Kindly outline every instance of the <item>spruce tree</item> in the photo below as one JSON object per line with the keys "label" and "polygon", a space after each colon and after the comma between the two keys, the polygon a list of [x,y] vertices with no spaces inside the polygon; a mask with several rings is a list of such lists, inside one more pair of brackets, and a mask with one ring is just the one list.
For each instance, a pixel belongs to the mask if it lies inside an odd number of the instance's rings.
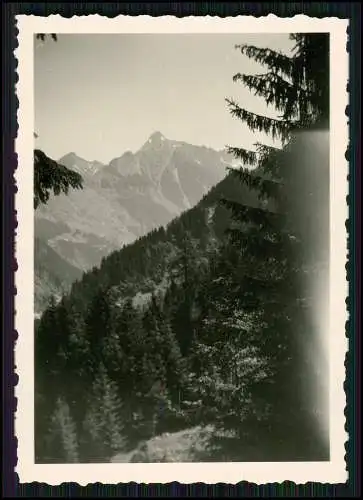
{"label": "spruce tree", "polygon": [[62,394],[64,389],[69,385],[62,380],[62,378],[67,364],[68,354],[69,318],[67,309],[65,307],[63,298],[58,305],[56,299],[52,296],[49,301],[49,305],[42,317],[35,334],[35,376],[37,387],[43,389],[48,393],[53,394],[55,386]]}
{"label": "spruce tree", "polygon": [[182,355],[187,356],[189,352],[193,338],[194,324],[194,311],[197,287],[197,283],[201,280],[206,271],[206,264],[201,255],[201,251],[198,247],[198,241],[192,237],[190,231],[185,230],[178,240],[178,244],[175,256],[170,264],[169,271],[172,277],[171,285],[165,300],[170,318],[170,324],[172,329],[176,336]]}
{"label": "spruce tree", "polygon": [[[328,112],[329,71],[327,67],[329,42],[327,34],[308,35],[291,35],[296,42],[296,50],[292,58],[268,49],[246,46],[238,46],[242,53],[267,66],[267,73],[260,75],[235,75],[234,80],[243,82],[256,95],[264,97],[268,105],[272,105],[282,114],[278,120],[258,115],[240,107],[235,101],[228,99],[227,103],[232,115],[245,122],[252,131],[263,131],[274,139],[280,139],[283,146],[281,150],[258,144],[254,152],[231,146],[228,150],[250,167],[232,171],[241,181],[258,194],[259,204],[253,207],[234,201],[224,200],[224,205],[231,210],[236,223],[229,231],[231,242],[240,249],[242,260],[239,285],[235,290],[239,308],[256,319],[253,326],[254,335],[251,341],[262,357],[268,357],[270,369],[273,375],[253,393],[253,398],[263,398],[270,413],[265,426],[259,424],[254,432],[263,436],[266,444],[273,436],[273,442],[268,445],[274,449],[274,459],[293,459],[300,455],[306,458],[309,451],[304,449],[306,438],[302,438],[302,429],[306,429],[307,413],[299,391],[301,376],[297,367],[301,358],[298,339],[309,329],[308,317],[301,305],[302,291],[299,282],[303,267],[300,248],[306,244],[289,213],[288,193],[294,183],[293,164],[286,164],[286,154],[292,134],[298,130],[305,130],[323,122]],[[250,429],[257,422],[251,412]],[[319,63],[327,71],[322,73]]]}
{"label": "spruce tree", "polygon": [[203,424],[213,424],[215,429],[212,442],[214,456],[222,450],[224,454],[228,451],[229,460],[239,460],[238,451],[242,450],[244,459],[253,459],[247,455],[248,442],[243,434],[248,430],[248,422],[252,414],[257,420],[267,415],[265,408],[257,398],[252,396],[258,384],[270,378],[268,360],[261,353],[255,344],[256,326],[259,318],[256,312],[245,312],[239,299],[243,269],[243,261],[240,250],[229,243],[222,248],[219,258],[211,269],[209,280],[203,290],[204,307],[201,321],[198,325],[193,350],[193,359],[194,385],[197,389],[199,400],[199,407],[194,406]]}
{"label": "spruce tree", "polygon": [[142,372],[141,362],[145,349],[146,334],[142,320],[142,313],[134,307],[131,299],[127,299],[123,305],[121,312],[117,317],[115,327],[119,337],[119,347],[125,355],[122,367],[122,376],[125,386],[130,392],[138,389],[142,383],[146,374]]}
{"label": "spruce tree", "polygon": [[[86,383],[84,365],[88,357],[86,344],[70,302],[64,296],[57,305],[55,298],[51,297],[49,305],[35,329],[35,412],[36,442],[43,440],[44,429],[49,427],[49,423],[57,407],[57,397],[68,402],[75,424],[79,423],[83,413],[84,387]],[[36,453],[41,457],[44,454],[40,451]]]}
{"label": "spruce tree", "polygon": [[110,290],[101,286],[94,295],[88,307],[85,319],[85,331],[87,340],[89,347],[88,372],[92,377],[98,368],[103,361],[103,356],[105,341],[107,342],[107,338],[108,334],[111,329],[112,312],[108,294]]}
{"label": "spruce tree", "polygon": [[99,367],[94,379],[87,403],[87,409],[83,423],[82,444],[82,457],[85,462],[109,461],[113,454],[124,449],[125,443],[123,417],[123,406],[120,400],[118,392],[117,384],[111,380],[103,363],[100,363]]}
{"label": "spruce tree", "polygon": [[170,309],[162,307],[163,299],[152,296],[151,302],[145,313],[144,320],[144,326],[146,334],[146,338],[144,347],[145,351],[143,356],[144,362],[145,381],[143,390],[145,406],[145,419],[153,423],[151,433],[161,432],[166,428],[180,425],[181,414],[180,407],[184,383],[187,372],[187,362],[182,356],[178,342],[170,324]]}
{"label": "spruce tree", "polygon": [[51,424],[48,430],[48,460],[54,463],[75,463],[79,462],[79,446],[76,428],[76,426],[71,415],[69,406],[65,400],[61,398],[57,398],[54,412],[51,418]]}
{"label": "spruce tree", "polygon": [[163,340],[162,345],[162,353],[165,365],[166,381],[164,395],[164,402],[161,409],[159,419],[162,428],[171,429],[173,426],[176,430],[183,422],[183,414],[181,404],[184,397],[185,388],[188,374],[188,362],[187,358],[182,356],[181,349],[175,334],[171,327],[170,320],[167,311],[160,309],[159,322]]}

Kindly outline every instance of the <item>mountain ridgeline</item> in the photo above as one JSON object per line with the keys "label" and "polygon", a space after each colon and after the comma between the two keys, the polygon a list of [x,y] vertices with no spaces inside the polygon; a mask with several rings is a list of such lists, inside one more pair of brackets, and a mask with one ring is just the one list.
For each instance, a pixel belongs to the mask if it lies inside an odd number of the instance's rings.
{"label": "mountain ridgeline", "polygon": [[[232,157],[224,152],[219,152],[208,148],[166,139],[161,133],[155,132],[137,153],[127,152],[106,165],[96,161],[89,162],[71,153],[60,159],[59,163],[81,174],[84,180],[83,190],[52,197],[47,204],[39,207],[35,214],[35,233],[38,240],[50,247],[64,260],[77,269],[85,271],[99,265],[103,257],[155,229],[166,224],[183,212],[196,205],[208,191],[226,176],[226,167],[234,163]],[[36,291],[36,311],[41,312],[46,305],[48,284],[44,282],[38,270],[39,254],[35,253],[35,269],[39,285]],[[53,289],[59,294],[62,290],[54,283]],[[43,258],[41,264],[42,268],[46,268],[47,260]],[[69,289],[69,283],[65,280],[63,289]],[[53,269],[49,269],[50,276]]]}
{"label": "mountain ridgeline", "polygon": [[[321,34],[291,34],[297,45],[293,57],[252,46],[238,46],[239,51],[270,68],[266,74],[253,76],[238,74],[234,77],[282,112],[282,120],[259,116],[227,98],[230,113],[252,129],[282,140],[281,150],[259,143],[254,152],[239,148],[229,149],[244,167],[225,173],[224,166],[232,163],[220,153],[168,141],[158,132],[134,155],[129,153],[103,167],[94,163],[81,166],[71,158],[74,167],[89,171],[82,203],[75,196],[65,210],[61,200],[57,219],[43,216],[55,236],[47,241],[73,264],[87,269],[75,240],[96,252],[101,264],[86,272],[59,301],[53,298],[37,323],[35,335],[35,456],[38,463],[133,461],[168,461],[167,454],[150,449],[162,434],[171,432],[193,448],[193,461],[329,461],[329,414],[326,405],[328,363],[321,348],[321,326],[316,319],[316,302],[328,292],[329,277],[329,130],[321,129],[329,114],[329,36]],[[201,429],[207,433],[199,450],[191,441],[198,438]],[[90,207],[93,215],[93,234],[84,219]],[[60,236],[58,223],[69,225],[69,220],[76,220],[72,230],[64,229]],[[118,249],[111,250],[106,242],[111,240]],[[89,234],[98,239],[92,248]]]}

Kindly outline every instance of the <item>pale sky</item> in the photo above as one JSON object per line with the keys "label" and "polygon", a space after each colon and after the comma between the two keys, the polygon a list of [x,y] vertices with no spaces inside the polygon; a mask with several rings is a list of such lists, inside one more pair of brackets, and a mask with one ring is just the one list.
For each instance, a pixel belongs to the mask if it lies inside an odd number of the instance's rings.
{"label": "pale sky", "polygon": [[34,144],[55,160],[72,151],[87,160],[98,160],[106,163],[128,150],[137,151],[154,131],[159,131],[170,139],[222,149],[226,144],[249,148],[264,137],[250,133],[248,128],[229,113],[224,99],[231,96],[249,111],[276,116],[273,109],[267,110],[263,99],[254,96],[240,83],[234,83],[232,79],[235,73],[260,73],[266,70],[234,48],[235,44],[246,43],[287,52],[293,47],[287,34],[187,34],[183,35],[127,34],[123,35],[87,34],[61,34],[56,43],[49,39],[43,43],[35,41],[34,77],[35,81],[35,130],[39,137]]}

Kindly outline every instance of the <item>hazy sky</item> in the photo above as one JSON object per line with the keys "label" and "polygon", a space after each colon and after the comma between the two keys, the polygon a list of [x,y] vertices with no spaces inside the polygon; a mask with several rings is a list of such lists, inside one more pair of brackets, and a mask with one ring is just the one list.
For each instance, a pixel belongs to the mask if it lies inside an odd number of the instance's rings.
{"label": "hazy sky", "polygon": [[260,73],[266,70],[234,49],[235,44],[246,43],[288,52],[293,45],[286,34],[226,34],[146,35],[63,34],[56,43],[49,39],[43,43],[35,40],[35,130],[39,136],[35,145],[56,160],[71,151],[86,159],[107,162],[129,150],[135,151],[145,142],[152,132],[158,130],[168,138],[222,149],[226,144],[250,147],[263,137],[251,133],[245,125],[230,115],[224,99],[232,96],[244,107],[252,111],[276,116],[272,109],[267,111],[263,99],[254,96],[240,83],[233,83],[232,78],[235,73]]}

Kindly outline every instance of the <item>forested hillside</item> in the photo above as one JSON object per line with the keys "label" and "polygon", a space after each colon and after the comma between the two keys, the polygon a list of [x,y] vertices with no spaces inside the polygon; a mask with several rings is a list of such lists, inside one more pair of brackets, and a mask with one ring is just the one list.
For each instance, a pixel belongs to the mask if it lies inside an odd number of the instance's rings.
{"label": "forested hillside", "polygon": [[[82,188],[50,195],[46,202],[38,205],[35,214],[35,232],[36,238],[74,268],[85,271],[100,265],[101,259],[113,251],[117,250],[160,226],[164,226],[184,211],[196,205],[209,190],[225,177],[227,165],[233,164],[233,157],[224,152],[167,139],[159,131],[152,134],[146,142],[135,154],[129,151],[105,165],[95,161],[87,161],[73,153],[63,156],[58,162],[66,172],[82,178]],[[38,285],[35,291],[35,299],[38,312],[42,312],[44,301],[50,298],[46,294],[48,283],[44,274],[36,273]],[[45,259],[42,264],[44,271],[51,275],[54,271],[52,259]],[[66,277],[62,287],[68,291],[68,283]],[[43,168],[50,166],[46,163]]]}
{"label": "forested hillside", "polygon": [[[54,300],[45,311],[36,328],[36,462],[108,462],[115,455],[128,452],[141,442],[162,434],[181,431],[198,426],[210,429],[203,460],[252,461],[328,460],[329,452],[319,435],[315,420],[322,408],[313,406],[303,389],[305,380],[313,374],[315,367],[302,347],[308,341],[312,344],[315,333],[310,316],[314,300],[305,284],[311,276],[328,265],[326,247],[317,255],[311,245],[321,228],[328,225],[327,197],[328,169],[319,177],[319,184],[294,169],[302,167],[306,173],[328,161],[326,153],[310,143],[311,151],[316,151],[312,166],[296,160],[297,132],[309,132],[327,116],[328,37],[319,35],[295,35],[297,50],[293,58],[254,47],[242,47],[241,51],[265,64],[272,71],[260,77],[235,76],[281,110],[282,120],[274,120],[248,112],[233,101],[227,101],[233,115],[246,122],[251,129],[262,130],[281,137],[283,145],[279,150],[259,144],[255,152],[234,147],[229,150],[249,168],[233,170],[195,206],[166,226],[154,230],[134,243],[104,258],[100,266],[87,273],[57,305]],[[312,53],[321,65],[311,70]]]}

